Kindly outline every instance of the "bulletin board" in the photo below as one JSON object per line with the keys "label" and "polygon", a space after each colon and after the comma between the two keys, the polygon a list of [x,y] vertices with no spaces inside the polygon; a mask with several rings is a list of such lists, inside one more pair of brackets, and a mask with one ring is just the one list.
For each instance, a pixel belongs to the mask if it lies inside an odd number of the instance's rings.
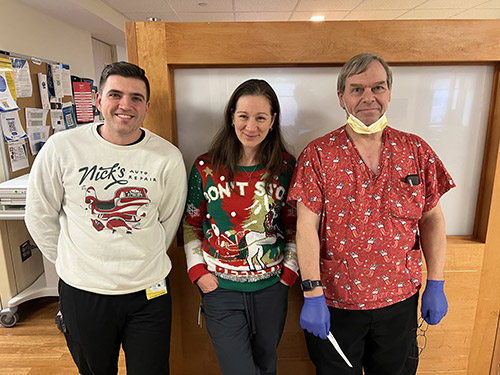
{"label": "bulletin board", "polygon": [[[26,125],[25,108],[42,108],[40,93],[38,83],[38,73],[47,74],[47,60],[36,59],[36,58],[31,59],[24,56],[17,56],[14,52],[8,55],[0,53],[0,58],[18,57],[26,59],[28,61],[32,86],[32,96],[25,98],[17,98],[16,102],[19,109],[19,117],[24,130],[26,131]],[[29,166],[26,168],[13,172],[9,160],[7,160],[8,170],[5,171],[5,175],[6,179],[10,179],[29,173],[30,169],[35,157],[31,152],[28,141],[26,138],[27,154],[28,154]],[[51,125],[50,110],[46,120],[46,125],[50,127],[49,135],[54,134]],[[2,142],[1,146],[6,150],[5,155],[8,155],[8,149],[6,141],[2,134]],[[64,102],[72,102],[72,96],[66,96],[61,100]],[[48,62],[52,64],[56,62]]]}

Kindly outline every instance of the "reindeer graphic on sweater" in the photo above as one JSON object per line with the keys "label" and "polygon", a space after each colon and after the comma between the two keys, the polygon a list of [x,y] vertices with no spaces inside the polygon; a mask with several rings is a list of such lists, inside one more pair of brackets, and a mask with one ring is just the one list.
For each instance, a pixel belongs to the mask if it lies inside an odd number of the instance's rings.
{"label": "reindeer graphic on sweater", "polygon": [[[262,260],[265,254],[263,245],[272,245],[276,243],[279,238],[284,238],[283,234],[277,224],[277,220],[279,216],[279,210],[280,202],[275,202],[266,214],[263,224],[264,224],[264,231],[262,232],[251,230],[245,233],[239,242],[240,251],[242,254],[246,254],[246,260],[250,270],[260,270],[266,268],[265,264]],[[273,246],[272,246],[267,248],[270,253],[268,257],[272,258],[278,255],[279,249]]]}
{"label": "reindeer graphic on sweater", "polygon": [[246,261],[249,270],[254,271],[265,269],[266,265],[263,259],[267,253],[269,259],[275,259],[279,254],[279,248],[275,246],[268,246],[264,249],[264,245],[272,245],[278,242],[279,239],[283,239],[284,235],[278,225],[278,219],[280,211],[280,202],[275,202],[266,213],[264,210],[263,227],[263,231],[258,231],[254,229],[255,225],[258,220],[256,216],[262,214],[262,205],[256,200],[253,205],[246,209],[251,212],[247,221],[246,226],[250,228],[234,233],[235,240],[232,240],[228,234],[222,233],[216,225],[212,222],[211,229],[212,235],[215,236],[218,247],[227,249],[231,255],[225,256],[219,253],[218,258],[234,258]]}

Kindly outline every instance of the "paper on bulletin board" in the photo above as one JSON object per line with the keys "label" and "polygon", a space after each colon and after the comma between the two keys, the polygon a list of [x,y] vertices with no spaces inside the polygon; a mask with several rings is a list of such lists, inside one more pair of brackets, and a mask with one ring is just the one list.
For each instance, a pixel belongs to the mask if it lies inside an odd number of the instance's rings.
{"label": "paper on bulletin board", "polygon": [[48,92],[47,79],[46,75],[42,73],[37,73],[38,79],[40,94],[42,106],[43,109],[50,109],[50,105]]}
{"label": "paper on bulletin board", "polygon": [[30,146],[30,148],[32,155],[36,155],[40,150],[47,140],[49,136],[49,132],[50,126],[32,126],[27,129]]}
{"label": "paper on bulletin board", "polygon": [[76,118],[78,123],[84,123],[93,121],[93,111],[92,94],[91,87],[89,82],[73,82],[73,86],[74,98],[76,110]]}
{"label": "paper on bulletin board", "polygon": [[0,114],[0,118],[2,131],[7,142],[14,141],[21,139],[28,137],[27,136],[24,130],[20,121],[18,111],[12,111],[8,112],[4,112]]}
{"label": "paper on bulletin board", "polygon": [[49,110],[37,108],[25,108],[26,125],[26,129],[32,126],[42,126],[46,125],[46,121],[48,112]]}
{"label": "paper on bulletin board", "polygon": [[63,92],[63,88],[62,75],[61,68],[59,64],[47,64],[47,79],[49,95],[50,97],[54,97],[60,99],[62,99],[64,95]]}
{"label": "paper on bulletin board", "polygon": [[73,106],[71,102],[65,102],[62,107],[62,111],[66,129],[68,129],[73,128],[77,126],[75,114],[73,110]]}
{"label": "paper on bulletin board", "polygon": [[70,66],[66,64],[60,64],[61,68],[62,79],[63,93],[64,96],[72,96],[72,90],[71,77]]}
{"label": "paper on bulletin board", "polygon": [[7,81],[10,93],[11,94],[14,101],[17,100],[15,85],[13,70],[12,64],[10,59],[8,58],[0,58],[0,72],[4,72],[5,73],[5,77]]}
{"label": "paper on bulletin board", "polygon": [[0,111],[5,111],[3,112],[19,109],[14,99],[11,94],[4,71],[0,71]]}
{"label": "paper on bulletin board", "polygon": [[63,111],[58,109],[52,109],[50,110],[51,118],[51,123],[53,130],[54,128],[54,133],[67,129],[64,122]]}
{"label": "paper on bulletin board", "polygon": [[29,167],[29,162],[28,158],[26,145],[24,139],[16,141],[8,142],[8,151],[10,159],[11,167],[13,172]]}
{"label": "paper on bulletin board", "polygon": [[11,57],[10,59],[12,63],[14,78],[16,93],[17,97],[20,98],[32,97],[33,94],[32,83],[28,61],[26,59],[20,58]]}

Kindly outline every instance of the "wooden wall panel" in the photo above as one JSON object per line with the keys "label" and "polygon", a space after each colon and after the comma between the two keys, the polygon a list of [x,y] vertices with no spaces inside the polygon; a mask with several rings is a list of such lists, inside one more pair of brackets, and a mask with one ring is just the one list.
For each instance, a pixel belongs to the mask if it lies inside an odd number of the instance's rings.
{"label": "wooden wall panel", "polygon": [[[495,347],[493,357],[492,364],[489,375],[498,375],[500,372],[500,345],[496,344]],[[496,340],[497,344],[499,342],[500,332],[500,319],[497,328]]]}
{"label": "wooden wall panel", "polygon": [[500,61],[500,38],[494,38],[493,35],[500,35],[500,24],[497,20],[479,21],[475,20],[461,21],[456,20],[402,21],[351,21],[314,23],[310,22],[269,22],[207,23],[165,23],[167,34],[167,45],[170,57],[169,64],[180,65],[250,65],[261,64],[266,65],[342,64],[357,53],[369,51],[390,57],[392,63],[424,62],[432,63],[472,61]]}
{"label": "wooden wall panel", "polygon": [[[440,325],[429,328],[427,348],[422,355],[419,374],[432,374],[445,373],[479,375],[488,374],[492,363],[500,306],[500,285],[497,271],[500,267],[500,208],[500,186],[498,166],[500,135],[500,85],[498,81],[500,61],[500,20],[446,20],[402,21],[351,21],[312,23],[306,22],[212,23],[127,23],[127,40],[129,60],[144,68],[152,84],[152,107],[145,126],[169,140],[176,141],[175,105],[173,72],[175,68],[274,66],[331,66],[340,65],[359,52],[372,52],[380,54],[389,64],[408,65],[453,64],[490,64],[496,67],[475,227],[474,238],[449,237],[446,271],[446,288],[451,311]],[[198,293],[186,278],[182,249],[170,250],[175,267],[172,277],[174,299],[174,326],[172,346],[180,345],[181,349],[172,353],[173,362],[184,362],[183,374],[217,374],[217,364],[206,333],[195,326],[196,312],[199,301]],[[284,335],[278,351],[280,370],[298,375],[315,373],[308,358],[298,321],[301,305],[301,292],[294,288],[290,293],[289,313]]]}
{"label": "wooden wall panel", "polygon": [[166,42],[165,33],[165,27],[163,23],[141,23],[141,27],[140,32],[136,32],[132,24],[127,24],[127,36],[130,32],[136,43],[136,47],[131,46],[128,57],[129,61],[136,63],[146,71],[148,77],[154,77],[154,79],[149,78],[151,91],[151,106],[153,109],[149,113],[144,123],[145,127],[162,136],[173,143],[177,143],[177,135],[176,126],[172,126],[174,123],[174,112],[175,104],[174,97],[172,69],[169,68],[168,61],[169,54]]}
{"label": "wooden wall panel", "polygon": [[478,308],[474,324],[474,334],[472,338],[472,346],[470,354],[469,374],[488,374],[491,367],[499,368],[500,357],[495,362],[491,361],[495,345],[500,345],[500,341],[496,337],[497,324],[500,313],[500,286],[498,270],[500,269],[500,230],[500,173],[498,168],[500,160],[500,78],[500,65],[497,61],[495,73],[490,111],[490,118],[488,128],[482,175],[480,199],[477,211],[476,220],[477,233],[478,239],[485,242],[484,259],[481,274],[480,293],[477,302]]}
{"label": "wooden wall panel", "polygon": [[484,155],[481,179],[481,184],[484,188],[480,190],[478,200],[475,224],[474,233],[475,237],[484,242],[486,238],[491,200],[493,192],[493,182],[497,165],[494,161],[499,151],[500,130],[500,126],[490,126],[493,124],[500,124],[500,96],[498,95],[500,82],[500,64],[496,63],[492,87],[492,93],[490,105],[489,124],[487,131],[485,144]]}
{"label": "wooden wall panel", "polygon": [[[422,354],[418,374],[459,373],[466,373],[468,365],[476,311],[476,304],[470,301],[478,301],[482,263],[483,265],[484,244],[462,237],[450,237],[448,241],[445,277],[445,290],[449,304],[449,313],[438,326],[429,326],[426,334],[427,338],[427,345]],[[423,279],[426,280],[426,272],[424,271]]]}
{"label": "wooden wall panel", "polygon": [[498,168],[500,160],[499,146],[500,140],[500,82],[499,78],[500,70],[500,64],[497,63],[495,71],[495,79],[492,96],[491,112],[486,142],[487,147],[484,158],[482,182],[482,207],[478,207],[476,222],[480,220],[483,229],[478,232],[479,239],[484,238],[485,246],[483,266],[481,273],[480,292],[477,302],[473,300],[469,303],[477,303],[478,307],[475,319],[470,356],[469,369],[469,374],[488,374],[491,366],[498,368],[499,362],[492,363],[492,357],[495,345],[500,345],[499,340],[495,344],[498,319],[500,312],[500,284],[499,280],[500,258],[500,173]]}
{"label": "wooden wall panel", "polygon": [[[126,23],[128,60],[135,63],[143,68],[149,77],[151,96],[151,109],[144,123],[145,127],[173,143],[177,145],[177,129],[175,125],[175,105],[172,69],[168,68],[167,57],[168,53],[165,42],[165,34],[163,24],[151,23],[142,23],[138,33],[134,23]],[[171,350],[171,372],[180,375],[183,371],[183,347],[182,340],[184,336],[181,332],[182,327],[180,323],[183,312],[181,310],[182,302],[181,298],[182,294],[178,280],[182,280],[185,276],[185,272],[179,266],[175,266],[170,274],[173,308]],[[177,247],[174,242],[168,251],[173,263],[177,264],[181,262],[184,256],[177,251]]]}

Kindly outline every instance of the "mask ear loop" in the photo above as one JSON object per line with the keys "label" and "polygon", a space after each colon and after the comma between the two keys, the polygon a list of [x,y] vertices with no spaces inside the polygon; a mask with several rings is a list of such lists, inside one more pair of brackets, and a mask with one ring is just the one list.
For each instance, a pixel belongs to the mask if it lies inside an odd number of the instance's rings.
{"label": "mask ear loop", "polygon": [[345,108],[344,108],[347,113],[349,117],[351,117],[356,121],[361,124],[367,129],[368,129],[368,126],[363,122],[357,118],[357,117],[350,113],[346,106]]}

